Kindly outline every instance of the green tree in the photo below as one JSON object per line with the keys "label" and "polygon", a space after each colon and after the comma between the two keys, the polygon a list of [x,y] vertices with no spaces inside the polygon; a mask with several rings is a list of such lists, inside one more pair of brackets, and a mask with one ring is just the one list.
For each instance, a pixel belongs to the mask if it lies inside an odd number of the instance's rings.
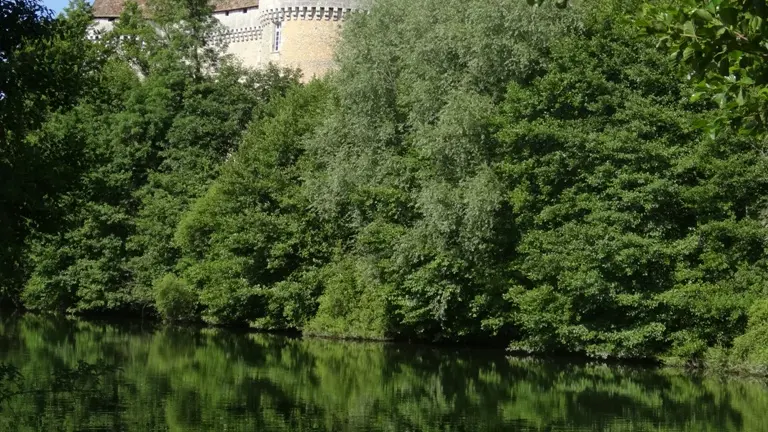
{"label": "green tree", "polygon": [[80,313],[115,311],[143,313],[154,309],[153,283],[172,268],[178,255],[171,242],[174,229],[187,204],[204,191],[217,172],[218,167],[237,146],[242,131],[264,103],[296,82],[297,72],[276,69],[254,72],[230,63],[213,52],[207,57],[191,58],[194,49],[183,50],[181,46],[205,47],[207,41],[191,39],[212,37],[209,30],[191,34],[188,25],[210,30],[212,17],[199,11],[189,12],[196,6],[181,2],[155,5],[163,8],[154,18],[163,23],[163,32],[156,32],[135,5],[128,7],[112,33],[102,36],[110,56],[91,93],[71,109],[62,112],[44,126],[52,132],[42,138],[77,143],[84,148],[81,163],[85,167],[76,187],[61,200],[67,211],[66,218],[56,233],[38,232],[31,243],[29,261],[33,271],[23,293],[24,305],[34,310],[66,310]]}
{"label": "green tree", "polygon": [[151,0],[144,11],[135,1],[128,1],[113,31],[103,35],[104,42],[115,50],[115,54],[123,58],[145,75],[155,72],[167,74],[174,71],[188,75],[194,81],[204,80],[205,76],[215,72],[227,58],[224,54],[225,45],[219,42],[215,35],[222,25],[212,15],[213,10],[211,4],[205,0]]}
{"label": "green tree", "polygon": [[197,200],[179,224],[176,239],[183,255],[180,266],[185,277],[200,290],[201,303],[205,308],[204,317],[208,322],[222,324],[241,324],[247,322],[267,328],[299,327],[314,311],[316,298],[312,270],[324,262],[329,246],[323,236],[323,229],[306,209],[310,205],[303,189],[301,174],[309,167],[304,159],[306,135],[313,130],[324,112],[328,91],[323,83],[315,82],[303,88],[293,88],[285,96],[272,102],[257,121],[251,124],[240,147],[222,168],[221,174],[202,197]]}
{"label": "green tree", "polygon": [[655,53],[650,40],[638,45],[621,26],[591,39],[562,40],[552,53],[557,66],[530,88],[512,86],[505,111],[509,122],[500,134],[508,149],[504,170],[510,185],[516,225],[522,230],[518,264],[523,276],[507,295],[515,306],[514,314],[526,337],[512,345],[520,349],[579,351],[598,356],[654,357],[668,350],[684,358],[701,356],[708,346],[731,343],[744,329],[746,309],[758,293],[764,274],[764,233],[755,209],[767,186],[758,172],[764,170],[748,140],[733,139],[703,142],[694,124],[707,118],[695,104],[679,104],[689,88],[675,75],[676,64]]}
{"label": "green tree", "polygon": [[100,50],[85,38],[92,19],[88,5],[81,1],[73,2],[64,14],[55,19],[51,18],[50,12],[35,1],[13,0],[0,3],[0,111],[0,246],[0,303],[10,301],[18,304],[18,291],[26,274],[23,262],[23,250],[28,235],[34,230],[51,232],[59,223],[62,212],[58,198],[72,187],[81,169],[81,147],[75,143],[52,142],[41,138],[43,123],[58,111],[73,106],[79,97],[88,92],[101,65]]}
{"label": "green tree", "polygon": [[297,72],[270,67],[262,71],[247,71],[235,66],[227,66],[220,69],[215,81],[210,79],[192,85],[184,90],[182,105],[165,137],[165,143],[157,156],[162,160],[148,174],[146,183],[134,193],[139,202],[139,209],[134,218],[135,231],[126,244],[131,256],[127,267],[131,274],[132,298],[146,306],[151,305],[152,299],[149,290],[156,279],[174,270],[181,256],[180,248],[174,241],[174,234],[183,215],[195,200],[204,195],[213,180],[220,175],[220,169],[225,160],[237,151],[243,133],[254,118],[259,118],[267,103],[274,98],[278,98],[298,82]]}
{"label": "green tree", "polygon": [[[346,26],[339,54],[340,70],[332,79],[340,100],[311,139],[309,149],[318,169],[307,175],[312,207],[327,224],[337,224],[340,249],[336,265],[353,273],[327,281],[321,300],[321,311],[311,330],[323,333],[320,323],[327,323],[329,333],[344,333],[345,326],[350,333],[361,317],[370,317],[370,322],[382,322],[383,336],[451,340],[487,340],[494,337],[508,338],[512,329],[504,316],[506,281],[510,276],[516,234],[505,218],[504,192],[491,166],[498,157],[496,110],[510,81],[528,82],[547,69],[546,51],[553,40],[579,30],[581,19],[573,15],[552,14],[548,8],[532,9],[520,2],[396,1],[379,2],[369,15],[357,16]],[[329,305],[339,304],[338,292],[347,292],[346,305],[366,304],[379,310],[351,314]]]}

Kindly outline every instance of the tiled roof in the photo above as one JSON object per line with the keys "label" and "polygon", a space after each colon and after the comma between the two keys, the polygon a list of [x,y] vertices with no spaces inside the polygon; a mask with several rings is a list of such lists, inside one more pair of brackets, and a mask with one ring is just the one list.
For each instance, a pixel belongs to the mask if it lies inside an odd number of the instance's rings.
{"label": "tiled roof", "polygon": [[[119,17],[127,0],[94,0],[93,7],[93,14],[95,18],[108,18]],[[214,11],[223,11],[257,7],[260,0],[213,0]],[[133,0],[138,3],[140,7],[145,8],[147,0]]]}
{"label": "tiled roof", "polygon": [[213,0],[214,7],[214,11],[223,11],[243,9],[247,8],[258,7],[259,3],[259,0]]}

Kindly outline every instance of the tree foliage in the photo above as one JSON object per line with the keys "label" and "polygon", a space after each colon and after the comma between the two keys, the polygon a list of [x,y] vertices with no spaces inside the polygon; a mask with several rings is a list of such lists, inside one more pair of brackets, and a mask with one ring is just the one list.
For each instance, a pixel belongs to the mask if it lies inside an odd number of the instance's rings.
{"label": "tree foliage", "polygon": [[59,196],[70,188],[80,173],[81,148],[77,142],[66,143],[41,140],[38,132],[44,122],[58,111],[73,106],[79,98],[88,93],[101,63],[100,49],[87,40],[86,35],[91,19],[88,7],[84,2],[74,2],[62,17],[52,19],[49,11],[35,1],[14,0],[0,2],[0,240],[0,303],[9,302],[18,303],[18,292],[25,275],[23,252],[26,237],[33,231],[49,232],[55,229],[62,215]]}
{"label": "tree foliage", "polygon": [[[29,309],[89,314],[122,312],[160,315],[171,321],[200,319],[210,324],[296,330],[330,336],[505,344],[518,351],[578,353],[594,357],[673,358],[702,363],[722,352],[728,359],[762,362],[763,353],[751,349],[764,325],[761,310],[766,276],[766,162],[758,130],[704,98],[689,98],[703,87],[682,76],[677,59],[658,51],[655,36],[641,35],[625,17],[643,7],[641,0],[581,1],[559,14],[550,2],[534,8],[516,0],[379,0],[368,14],[353,14],[345,26],[338,52],[338,69],[327,78],[300,85],[296,72],[270,68],[254,72],[237,66],[211,39],[216,26],[205,6],[197,1],[158,0],[150,6],[156,23],[150,23],[135,4],[128,7],[113,31],[92,45],[75,38],[96,67],[88,89],[48,114],[23,139],[77,155],[75,169],[55,198],[61,216],[56,229],[31,229],[22,236],[24,290],[15,296]],[[746,94],[760,87],[758,54],[744,47],[738,62],[722,52],[723,46],[757,41],[757,23],[748,28],[716,16],[742,3],[723,1],[693,14],[696,34],[673,34],[665,41],[706,80],[718,75],[744,89],[744,109],[759,114]],[[687,26],[679,15],[663,15],[666,34]],[[723,124],[714,137],[701,133],[700,124]],[[717,75],[721,61],[728,60],[729,74]]]}
{"label": "tree foliage", "polygon": [[[151,4],[164,28],[159,34],[139,12],[136,5],[127,8],[115,29],[101,38],[108,55],[106,63],[89,95],[80,99],[76,105],[59,113],[42,126],[39,140],[78,144],[82,149],[80,162],[84,168],[71,191],[59,200],[66,208],[66,216],[55,233],[37,232],[29,241],[28,261],[32,270],[21,296],[28,309],[96,313],[116,311],[153,312],[155,302],[152,285],[174,267],[179,254],[172,241],[175,227],[191,200],[202,194],[218,172],[218,168],[236,148],[243,130],[264,103],[297,83],[297,73],[271,68],[261,71],[250,71],[205,49],[213,24],[210,15],[197,10],[198,3],[159,2]],[[198,34],[189,30],[188,26],[206,30]]]}
{"label": "tree foliage", "polygon": [[667,49],[680,61],[688,67],[697,85],[693,99],[705,97],[714,101],[721,109],[721,113],[709,126],[713,134],[731,126],[745,134],[754,136],[759,145],[764,149],[768,127],[768,87],[768,69],[765,65],[768,54],[766,43],[768,36],[768,7],[765,2],[748,0],[714,0],[698,1],[689,0],[648,6],[640,23],[651,33],[658,36],[659,44]]}
{"label": "tree foliage", "polygon": [[242,145],[221,170],[221,174],[204,195],[196,202],[179,223],[175,238],[183,253],[180,267],[187,279],[200,289],[201,301],[208,311],[203,315],[209,322],[227,324],[263,321],[263,326],[281,328],[301,325],[311,311],[313,299],[311,276],[313,263],[326,255],[321,229],[313,217],[305,212],[310,203],[301,187],[304,149],[301,140],[318,123],[327,95],[326,85],[314,83],[304,88],[291,91],[265,108],[262,118],[253,123],[244,136]]}
{"label": "tree foliage", "polygon": [[168,274],[154,284],[154,300],[157,310],[166,321],[172,322],[189,321],[195,319],[198,300],[197,294],[189,285],[185,280],[179,278],[172,274]]}

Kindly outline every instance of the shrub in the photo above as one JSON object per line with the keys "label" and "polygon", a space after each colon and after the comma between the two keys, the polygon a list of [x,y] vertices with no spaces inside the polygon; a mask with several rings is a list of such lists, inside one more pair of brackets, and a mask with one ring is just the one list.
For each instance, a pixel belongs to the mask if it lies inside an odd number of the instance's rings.
{"label": "shrub", "polygon": [[768,300],[757,300],[749,311],[749,322],[747,330],[744,334],[735,339],[732,351],[731,359],[735,367],[745,372],[752,374],[764,374],[768,372]]}
{"label": "shrub", "polygon": [[166,274],[163,278],[156,282],[153,289],[156,307],[158,311],[166,321],[172,322],[191,321],[197,318],[197,311],[198,297],[196,292],[190,287],[186,281],[172,274]]}
{"label": "shrub", "polygon": [[358,259],[349,258],[325,268],[324,292],[320,297],[317,315],[309,322],[304,331],[309,334],[349,338],[386,339],[388,331],[386,288],[377,280],[375,268]]}

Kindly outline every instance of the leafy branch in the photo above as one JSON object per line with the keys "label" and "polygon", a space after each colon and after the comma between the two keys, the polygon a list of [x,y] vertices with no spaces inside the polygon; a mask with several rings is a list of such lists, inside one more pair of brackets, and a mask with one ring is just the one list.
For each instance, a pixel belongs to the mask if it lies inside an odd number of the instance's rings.
{"label": "leafy branch", "polygon": [[690,69],[690,78],[695,81],[695,92],[691,99],[709,98],[721,108],[720,114],[709,128],[713,136],[727,128],[733,128],[743,134],[753,136],[764,142],[768,128],[768,69],[765,64],[768,57],[768,9],[764,1],[740,0],[708,0],[704,1],[687,1],[676,7],[647,5],[637,23],[649,33],[657,37],[659,47],[666,50]]}

